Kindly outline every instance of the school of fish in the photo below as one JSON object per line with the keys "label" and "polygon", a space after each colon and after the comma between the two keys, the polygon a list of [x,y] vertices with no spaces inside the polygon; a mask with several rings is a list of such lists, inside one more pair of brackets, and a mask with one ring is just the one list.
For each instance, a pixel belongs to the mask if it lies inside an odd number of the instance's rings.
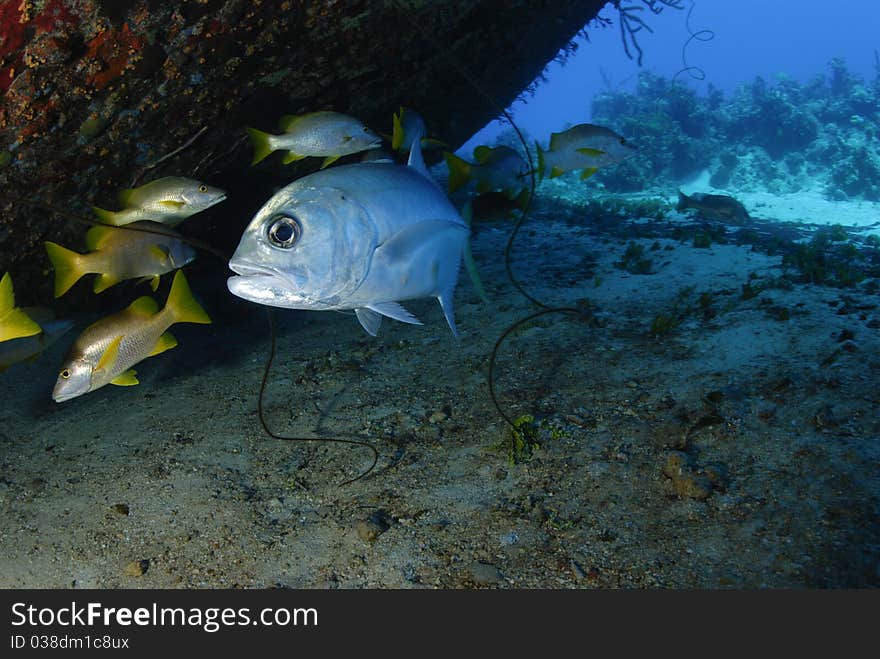
{"label": "school of fish", "polygon": [[[277,190],[250,220],[228,265],[234,274],[226,282],[231,294],[261,305],[304,310],[351,310],[365,331],[375,336],[384,317],[411,324],[422,324],[402,303],[413,299],[436,298],[452,334],[458,337],[453,298],[463,262],[481,297],[486,298],[469,246],[472,209],[491,203],[505,213],[528,204],[528,160],[517,150],[507,146],[477,146],[471,162],[445,151],[450,195],[474,183],[475,195],[459,211],[425,166],[421,150],[447,146],[442,141],[428,137],[425,121],[414,109],[402,107],[392,117],[392,134],[382,137],[354,117],[331,110],[284,116],[279,122],[280,135],[247,127],[253,146],[253,166],[279,151],[283,165],[308,158],[322,158],[319,169]],[[89,324],[75,339],[63,359],[51,397],[57,402],[65,402],[108,385],[131,386],[139,383],[134,365],[178,346],[168,328],[177,323],[209,324],[210,317],[194,297],[182,269],[196,258],[196,251],[176,227],[179,223],[226,200],[225,191],[189,177],[167,176],[118,192],[119,211],[93,206],[96,223],[85,235],[85,253],[48,241],[44,244],[54,270],[54,297],[65,295],[82,277],[94,273],[93,292],[98,293],[125,280],[148,282],[155,293],[164,274],[175,273],[163,308],[150,296],[139,296],[125,308]],[[584,178],[635,153],[624,138],[604,127],[582,124],[552,135],[547,151],[537,145],[538,177],[553,177],[580,169]],[[7,272],[0,281],[0,373],[16,362],[33,360],[74,326],[72,319],[56,319],[50,310],[16,308],[11,275]],[[333,167],[338,159],[358,154],[358,160]]]}

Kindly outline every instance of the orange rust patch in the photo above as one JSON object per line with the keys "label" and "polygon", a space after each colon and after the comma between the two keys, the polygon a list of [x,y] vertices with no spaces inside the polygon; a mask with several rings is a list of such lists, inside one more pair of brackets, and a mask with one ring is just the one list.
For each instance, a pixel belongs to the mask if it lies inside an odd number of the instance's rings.
{"label": "orange rust patch", "polygon": [[140,55],[140,51],[144,44],[144,39],[132,32],[126,22],[119,30],[109,29],[104,31],[88,42],[87,57],[101,64],[102,69],[87,76],[86,85],[98,89],[102,88],[122,74]]}

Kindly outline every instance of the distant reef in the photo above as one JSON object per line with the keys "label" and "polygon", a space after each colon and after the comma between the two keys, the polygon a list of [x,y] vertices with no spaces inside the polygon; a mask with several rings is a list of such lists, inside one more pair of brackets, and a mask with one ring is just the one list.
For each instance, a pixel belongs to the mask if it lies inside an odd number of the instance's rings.
{"label": "distant reef", "polygon": [[841,59],[831,60],[827,75],[818,75],[805,85],[781,75],[772,85],[760,77],[740,87],[729,99],[710,85],[707,96],[699,95],[686,85],[643,71],[634,92],[606,91],[593,98],[593,121],[613,127],[639,147],[640,155],[599,173],[595,178],[612,191],[624,192],[677,183],[688,176],[707,169],[711,174],[711,184],[717,188],[754,189],[778,193],[795,192],[820,182],[829,198],[836,200],[859,199],[880,202],[880,63],[873,83],[865,81],[850,73]]}
{"label": "distant reef", "polygon": [[[280,116],[328,108],[354,114],[378,131],[391,132],[391,114],[404,104],[422,113],[432,132],[455,148],[497,113],[484,94],[506,107],[606,4],[606,0],[534,0],[499,3],[486,0],[215,0],[11,0],[0,3],[0,194],[17,195],[88,215],[91,203],[112,208],[116,192],[139,181],[171,174],[196,176],[232,192],[223,210],[228,226],[190,220],[199,237],[230,246],[253,211],[277,185],[295,178],[296,167],[255,175],[250,169],[250,149],[243,127],[274,129]],[[22,303],[52,298],[43,239],[74,245],[81,243],[83,228],[44,211],[0,201],[0,273],[12,270]]]}

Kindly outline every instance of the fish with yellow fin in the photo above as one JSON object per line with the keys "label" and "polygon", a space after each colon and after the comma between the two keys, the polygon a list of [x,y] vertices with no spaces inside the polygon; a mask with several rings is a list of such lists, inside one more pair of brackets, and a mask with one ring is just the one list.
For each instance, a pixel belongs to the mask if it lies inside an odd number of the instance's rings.
{"label": "fish with yellow fin", "polygon": [[136,188],[122,190],[117,197],[123,209],[119,211],[110,211],[94,206],[93,211],[102,222],[116,226],[124,225],[141,220],[150,220],[173,226],[187,218],[225,200],[226,196],[225,191],[208,185],[199,181],[183,177],[169,176],[152,181]]}
{"label": "fish with yellow fin", "polygon": [[254,149],[252,165],[259,163],[273,152],[279,150],[287,151],[282,162],[286,164],[308,157],[323,157],[322,169],[344,156],[375,148],[381,145],[381,138],[356,118],[341,113],[330,111],[320,111],[299,115],[286,115],[278,122],[283,134],[275,135],[249,127],[246,130],[252,141]]}
{"label": "fish with yellow fin", "polygon": [[446,147],[446,143],[436,139],[426,137],[427,133],[426,125],[421,115],[409,108],[401,107],[399,112],[394,114],[392,119],[393,125],[393,130],[390,141],[392,149],[400,153],[407,153],[411,150],[414,139],[420,139],[420,146],[424,149],[435,147]]}
{"label": "fish with yellow fin", "polygon": [[87,254],[81,254],[48,241],[44,243],[55,270],[55,298],[62,296],[85,274],[100,274],[94,284],[94,292],[99,293],[123,280],[137,278],[151,281],[153,291],[157,289],[160,276],[190,263],[196,256],[195,250],[183,241],[181,235],[172,229],[160,223],[143,220],[126,225],[137,230],[129,230],[98,226],[92,228],[86,233]]}
{"label": "fish with yellow fin", "polygon": [[476,163],[471,163],[450,152],[444,153],[449,172],[448,189],[451,194],[466,185],[472,180],[476,182],[477,193],[486,193],[492,191],[503,191],[511,198],[516,198],[524,187],[522,178],[526,175],[527,166],[521,155],[514,149],[504,145],[493,147],[482,145],[474,149],[473,153]]}
{"label": "fish with yellow fin", "polygon": [[159,310],[155,300],[147,296],[140,297],[124,310],[95,322],[84,330],[76,340],[65,358],[52,393],[53,401],[63,402],[93,391],[108,384],[131,386],[139,383],[132,367],[141,361],[175,347],[178,341],[166,330],[176,323],[190,323],[209,324],[211,320],[205,311],[194,299],[182,270],[175,275],[164,309]]}
{"label": "fish with yellow fin", "polygon": [[0,280],[0,342],[36,335],[42,331],[40,326],[21,309],[15,307],[14,292],[11,276],[7,271]]}
{"label": "fish with yellow fin", "polygon": [[542,180],[546,176],[554,178],[572,170],[581,170],[581,180],[587,179],[601,168],[621,161],[635,154],[636,150],[626,139],[612,130],[601,126],[586,123],[576,125],[558,133],[552,133],[548,149],[544,150],[536,143],[538,164],[537,172]]}

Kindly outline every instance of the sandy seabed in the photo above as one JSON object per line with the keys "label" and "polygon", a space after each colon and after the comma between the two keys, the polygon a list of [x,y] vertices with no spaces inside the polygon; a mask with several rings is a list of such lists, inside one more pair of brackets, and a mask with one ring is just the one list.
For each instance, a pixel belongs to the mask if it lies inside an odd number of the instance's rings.
{"label": "sandy seabed", "polygon": [[[868,288],[769,287],[746,299],[742,284],[779,278],[781,258],[731,244],[700,248],[669,238],[636,238],[652,261],[651,274],[632,274],[617,266],[629,243],[543,200],[518,240],[512,266],[530,292],[546,302],[590,310],[583,318],[550,314],[518,330],[498,351],[497,398],[511,417],[529,414],[545,421],[540,448],[518,465],[496,448],[507,432],[487,393],[487,359],[500,332],[535,309],[511,287],[504,273],[502,254],[510,223],[481,225],[472,244],[492,301],[483,304],[463,274],[456,296],[460,340],[453,338],[433,300],[406,303],[424,327],[385,321],[375,340],[349,315],[321,312],[281,312],[278,355],[267,393],[267,418],[277,432],[373,440],[382,457],[367,478],[339,487],[370,464],[370,452],[350,446],[276,441],[263,434],[256,415],[257,392],[269,342],[263,310],[225,295],[206,305],[216,322],[211,328],[177,326],[178,348],[139,365],[139,387],[110,387],[58,406],[49,397],[58,363],[75,332],[32,365],[17,365],[0,377],[0,587],[29,587],[857,587],[880,586],[880,301]],[[653,320],[690,304],[696,309],[659,336],[650,332]],[[218,285],[196,279],[192,288]]]}

